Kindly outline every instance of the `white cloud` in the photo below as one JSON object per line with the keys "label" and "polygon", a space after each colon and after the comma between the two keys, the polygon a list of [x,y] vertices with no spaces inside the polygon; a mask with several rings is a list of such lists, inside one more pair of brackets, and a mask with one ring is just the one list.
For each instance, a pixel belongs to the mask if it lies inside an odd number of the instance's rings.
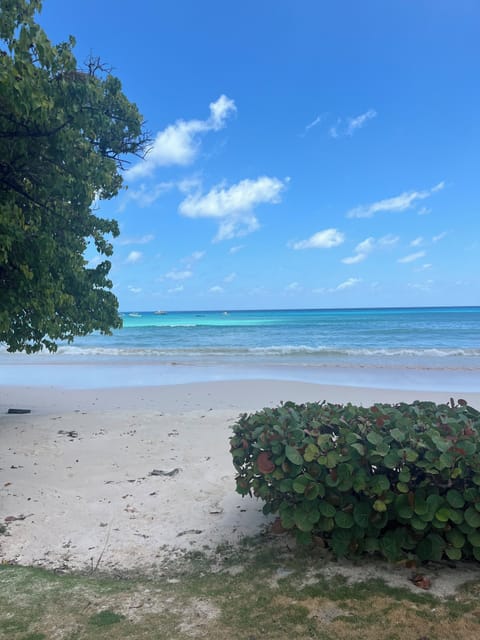
{"label": "white cloud", "polygon": [[351,117],[347,119],[348,125],[347,124],[346,134],[351,136],[356,130],[361,128],[370,120],[377,116],[377,112],[373,109],[369,109],[368,111],[355,117]]}
{"label": "white cloud", "polygon": [[396,262],[403,263],[410,263],[419,259],[425,256],[427,252],[423,251],[418,251],[420,252],[413,253],[397,260],[399,261]]}
{"label": "white cloud", "polygon": [[163,195],[175,187],[175,182],[162,182],[148,187],[144,184],[141,184],[138,189],[131,189],[127,191],[118,209],[119,212],[123,212],[126,208],[129,202],[132,201],[136,203],[140,208],[145,208],[150,206],[155,202]]}
{"label": "white cloud", "polygon": [[183,285],[179,285],[179,286],[168,289],[168,293],[178,293],[183,291],[184,290],[184,286]]}
{"label": "white cloud", "polygon": [[179,271],[174,269],[169,272],[165,275],[166,278],[174,280],[184,280],[189,278],[192,277],[193,273],[192,271],[188,270]]}
{"label": "white cloud", "polygon": [[366,259],[369,254],[376,249],[391,246],[397,243],[399,239],[399,236],[394,236],[389,234],[380,238],[377,240],[372,237],[368,237],[357,245],[354,250],[354,255],[341,260],[345,264],[356,264]]}
{"label": "white cloud", "polygon": [[138,237],[129,237],[119,240],[117,244],[124,246],[135,244],[136,245],[140,245],[147,244],[154,240],[155,236],[152,234],[148,234]]}
{"label": "white cloud", "polygon": [[236,111],[236,107],[234,101],[222,94],[217,101],[210,103],[210,117],[205,120],[190,120],[186,121],[180,119],[157,134],[152,146],[143,161],[126,171],[126,177],[131,180],[141,177],[151,175],[157,167],[176,165],[185,166],[191,164],[198,153],[200,141],[199,135],[211,131],[217,131],[225,127],[228,117]]}
{"label": "white cloud", "polygon": [[142,289],[137,287],[134,287],[129,285],[128,288],[128,289],[131,293],[138,294],[142,292]]}
{"label": "white cloud", "polygon": [[352,256],[347,257],[343,259],[342,258],[342,263],[347,264],[356,264],[366,259],[367,255],[366,253],[359,253]]}
{"label": "white cloud", "polygon": [[244,248],[244,245],[236,245],[238,246],[233,246],[229,249],[229,253],[232,254],[234,254],[238,252]]}
{"label": "white cloud", "polygon": [[285,287],[285,291],[291,292],[300,291],[302,288],[298,282],[292,282]]}
{"label": "white cloud", "polygon": [[443,232],[439,234],[432,237],[432,243],[436,243],[438,242],[447,236],[447,232]]}
{"label": "white cloud", "polygon": [[127,263],[131,263],[132,264],[137,262],[141,259],[143,254],[141,252],[137,251],[131,251],[128,256],[126,260]]}
{"label": "white cloud", "polygon": [[434,281],[430,279],[422,283],[408,283],[408,287],[424,292],[430,292],[433,284],[434,284]]}
{"label": "white cloud", "polygon": [[410,246],[412,247],[416,247],[420,246],[423,242],[424,241],[423,237],[418,237],[416,238],[410,242]]}
{"label": "white cloud", "polygon": [[206,255],[206,251],[194,251],[191,255],[184,258],[180,261],[185,265],[186,265],[187,269],[190,269],[192,265],[193,264],[199,261]]}
{"label": "white cloud", "polygon": [[284,188],[287,180],[283,182],[278,179],[264,176],[254,180],[246,179],[228,188],[217,186],[204,195],[198,193],[189,195],[179,206],[179,210],[182,215],[192,218],[211,218],[219,220],[220,224],[219,230],[215,239],[217,241],[238,237],[254,231],[259,228],[259,223],[253,211],[256,206],[266,203],[273,204],[280,202],[280,195]]}
{"label": "white cloud", "polygon": [[429,208],[424,206],[419,209],[417,213],[419,214],[417,215],[429,215],[432,211],[433,210]]}
{"label": "white cloud", "polygon": [[87,268],[92,269],[93,269],[100,264],[103,260],[101,256],[97,255],[96,255],[88,261],[87,266]]}
{"label": "white cloud", "polygon": [[223,293],[224,291],[224,290],[221,286],[215,285],[217,286],[212,286],[209,290],[210,293]]}
{"label": "white cloud", "polygon": [[347,117],[345,125],[343,119],[338,117],[336,124],[330,127],[329,132],[330,137],[334,138],[334,139],[345,136],[352,136],[356,131],[364,126],[370,120],[371,120],[377,116],[377,112],[373,109],[370,109],[365,112],[355,117]]}
{"label": "white cloud", "polygon": [[293,249],[297,250],[310,249],[325,249],[338,246],[343,243],[345,239],[345,235],[341,232],[333,228],[329,228],[314,234],[308,239],[296,242],[292,244]]}
{"label": "white cloud", "polygon": [[338,291],[344,290],[352,287],[361,282],[361,279],[352,277],[338,285],[335,290]]}
{"label": "white cloud", "polygon": [[367,205],[361,205],[350,210],[346,213],[348,218],[368,218],[372,217],[377,213],[383,211],[403,211],[413,207],[416,201],[430,197],[433,193],[442,189],[445,183],[441,182],[429,190],[404,192],[398,196],[386,199]]}
{"label": "white cloud", "polygon": [[422,265],[415,269],[416,272],[419,272],[428,270],[432,268],[432,264],[430,263],[426,263]]}
{"label": "white cloud", "polygon": [[226,283],[230,283],[234,281],[236,279],[237,275],[235,272],[232,272],[224,278],[224,282]]}
{"label": "white cloud", "polygon": [[323,115],[318,115],[308,124],[305,127],[302,137],[306,135],[309,130],[319,125],[322,121],[324,117]]}
{"label": "white cloud", "polygon": [[352,277],[341,283],[335,287],[329,288],[320,288],[312,290],[315,293],[333,293],[345,290],[355,286],[363,280],[359,278]]}

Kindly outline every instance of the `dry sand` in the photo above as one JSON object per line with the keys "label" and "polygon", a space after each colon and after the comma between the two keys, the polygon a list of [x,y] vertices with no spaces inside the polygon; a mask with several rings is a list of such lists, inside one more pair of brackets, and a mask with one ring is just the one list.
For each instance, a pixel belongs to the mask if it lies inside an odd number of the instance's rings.
{"label": "dry sand", "polygon": [[[0,524],[6,524],[8,535],[0,535],[0,561],[52,568],[114,570],[120,571],[160,565],[164,560],[186,550],[214,550],[219,543],[233,543],[243,536],[255,534],[265,528],[267,521],[261,511],[262,503],[235,494],[234,475],[228,444],[231,426],[239,414],[278,404],[281,400],[348,402],[366,404],[424,399],[446,402],[450,395],[444,393],[332,387],[296,382],[251,380],[239,382],[215,382],[146,388],[72,390],[44,387],[0,387]],[[480,407],[480,393],[461,395],[475,406]],[[7,415],[7,408],[29,408],[31,414]],[[476,570],[467,568],[456,580],[477,577]]]}

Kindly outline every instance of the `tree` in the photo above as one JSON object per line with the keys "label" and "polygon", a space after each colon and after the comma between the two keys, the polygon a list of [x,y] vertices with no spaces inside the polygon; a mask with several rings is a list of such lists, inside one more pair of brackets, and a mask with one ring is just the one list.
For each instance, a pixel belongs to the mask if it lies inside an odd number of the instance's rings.
{"label": "tree", "polygon": [[111,291],[112,283],[108,277],[111,264],[105,259],[90,269],[84,255],[87,247],[92,242],[101,256],[109,257],[113,250],[109,237],[117,237],[119,230],[116,221],[95,216],[95,201],[115,197],[122,184],[121,170],[129,154],[142,155],[148,141],[138,109],[123,94],[120,81],[95,59],[91,59],[83,70],[78,69],[73,52],[74,40],[54,46],[35,20],[35,13],[41,10],[41,0],[1,0],[0,9],[0,342],[6,343],[8,351],[36,352],[44,348],[54,351],[58,340],[72,341],[75,336],[88,334],[95,330],[108,334],[112,328],[121,326],[116,298]]}

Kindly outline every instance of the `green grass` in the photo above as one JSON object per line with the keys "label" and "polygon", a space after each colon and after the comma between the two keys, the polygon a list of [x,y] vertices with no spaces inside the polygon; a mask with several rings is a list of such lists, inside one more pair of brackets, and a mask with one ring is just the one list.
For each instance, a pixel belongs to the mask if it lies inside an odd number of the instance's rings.
{"label": "green grass", "polygon": [[342,576],[325,577],[321,572],[326,559],[321,550],[301,549],[294,551],[279,548],[270,539],[249,540],[235,549],[225,545],[212,557],[196,552],[152,570],[148,575],[128,574],[116,577],[104,575],[61,575],[39,569],[5,565],[0,567],[0,636],[13,640],[46,640],[54,637],[63,640],[186,640],[193,637],[214,640],[285,640],[289,638],[327,640],[354,638],[358,640],[419,640],[441,640],[457,636],[468,638],[480,637],[480,581],[469,584],[454,597],[441,601],[427,592],[393,588],[376,579],[352,585]]}

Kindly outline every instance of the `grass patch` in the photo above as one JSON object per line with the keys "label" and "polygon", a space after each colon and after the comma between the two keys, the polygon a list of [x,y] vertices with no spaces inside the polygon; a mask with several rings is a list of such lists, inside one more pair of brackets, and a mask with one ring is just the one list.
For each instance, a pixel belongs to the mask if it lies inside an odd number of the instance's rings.
{"label": "grass patch", "polygon": [[354,637],[359,640],[412,640],[442,640],[456,636],[468,638],[480,637],[480,581],[468,584],[454,597],[442,601],[427,592],[392,587],[377,579],[353,584],[345,577],[324,572],[326,556],[316,549],[281,550],[273,541],[259,538],[246,541],[236,549],[224,544],[212,558],[197,552],[175,559],[146,575],[103,576],[91,575],[61,575],[37,569],[12,566],[0,566],[0,636],[15,640],[41,640],[54,637],[63,640],[127,640],[186,640],[190,638],[207,638],[211,640],[284,640],[292,638],[331,640]]}

